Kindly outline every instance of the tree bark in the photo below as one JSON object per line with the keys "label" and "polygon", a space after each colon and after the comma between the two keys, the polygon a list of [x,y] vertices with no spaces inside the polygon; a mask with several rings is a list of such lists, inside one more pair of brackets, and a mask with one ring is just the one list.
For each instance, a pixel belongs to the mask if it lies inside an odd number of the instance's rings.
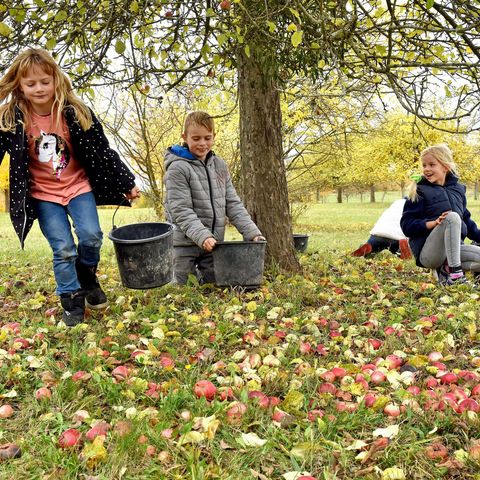
{"label": "tree bark", "polygon": [[370,187],[370,203],[374,203],[376,202],[375,191],[375,185],[372,184]]}
{"label": "tree bark", "polygon": [[238,83],[240,118],[240,144],[242,173],[243,201],[252,218],[267,239],[267,263],[274,262],[284,269],[290,271],[300,271],[300,266],[294,250],[292,224],[290,216],[285,166],[283,160],[282,133],[282,121],[279,90],[273,76],[267,71],[267,67],[261,61],[261,56],[257,57],[253,51],[249,58],[242,49],[237,53],[238,67]]}
{"label": "tree bark", "polygon": [[343,203],[343,191],[342,187],[338,187],[337,190],[337,203]]}

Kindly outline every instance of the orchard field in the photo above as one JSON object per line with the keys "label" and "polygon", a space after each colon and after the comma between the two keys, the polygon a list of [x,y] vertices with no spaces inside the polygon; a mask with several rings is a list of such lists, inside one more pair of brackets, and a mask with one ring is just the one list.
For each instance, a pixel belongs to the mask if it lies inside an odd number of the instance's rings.
{"label": "orchard field", "polygon": [[[254,291],[167,286],[145,291],[125,289],[120,283],[111,241],[106,237],[111,227],[113,210],[100,210],[105,234],[100,276],[111,305],[103,314],[89,314],[86,323],[69,330],[61,324],[48,248],[36,226],[28,238],[26,250],[21,252],[6,214],[0,215],[0,259],[0,445],[16,444],[22,456],[0,460],[0,479],[136,479],[248,479],[257,480],[340,479],[480,479],[480,335],[478,328],[480,293],[470,286],[439,288],[428,273],[386,252],[369,259],[348,257],[348,253],[367,239],[369,229],[394,196],[381,203],[327,203],[309,206],[298,219],[295,231],[311,235],[306,253],[299,256],[304,275],[288,277],[275,270],[266,270],[264,286]],[[152,211],[145,209],[119,210],[114,221],[117,225],[154,220]],[[480,218],[480,202],[471,200],[473,217]],[[0,448],[0,456],[7,456],[7,448]]]}

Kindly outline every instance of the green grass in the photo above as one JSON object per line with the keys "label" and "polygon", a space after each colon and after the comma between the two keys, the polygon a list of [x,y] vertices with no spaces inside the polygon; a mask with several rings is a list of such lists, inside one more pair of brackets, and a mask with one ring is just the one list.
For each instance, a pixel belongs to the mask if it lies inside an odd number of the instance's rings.
{"label": "green grass", "polygon": [[[371,258],[353,258],[343,254],[366,240],[371,226],[390,202],[373,204],[351,202],[340,205],[329,203],[309,205],[294,230],[311,234],[307,253],[299,255],[303,274],[290,276],[266,270],[263,287],[249,292],[193,286],[167,286],[149,290],[128,290],[121,285],[111,242],[107,237],[112,225],[113,209],[99,210],[105,236],[99,277],[111,304],[105,312],[87,312],[86,323],[69,330],[62,325],[51,267],[51,253],[36,226],[29,236],[25,252],[20,251],[7,215],[0,215],[0,233],[4,239],[0,256],[0,406],[11,404],[14,416],[0,420],[0,444],[13,442],[21,446],[23,456],[0,463],[0,479],[183,480],[282,480],[292,472],[308,472],[319,480],[384,480],[392,467],[400,468],[405,478],[417,480],[478,480],[479,461],[474,451],[478,441],[479,412],[457,412],[448,404],[438,405],[447,391],[470,394],[480,381],[479,293],[469,285],[444,290],[431,283],[430,274],[386,252]],[[427,388],[427,378],[440,378],[442,370],[427,359],[430,352],[441,352],[443,368],[459,375],[455,384]],[[115,220],[117,225],[156,220],[151,209],[120,209]],[[58,437],[70,427],[82,432],[83,444],[71,449],[59,449]],[[102,446],[85,439],[88,431],[99,420],[111,425]],[[213,401],[195,397],[194,386],[198,380],[210,380],[218,390]],[[259,389],[274,402],[276,396],[281,404],[263,409],[248,393]],[[377,449],[378,430],[397,425],[399,432]],[[411,379],[389,363],[393,354],[415,370]],[[428,459],[427,448],[440,443],[447,449],[443,460]],[[235,422],[228,415],[236,401],[245,404],[245,414]],[[398,417],[389,417],[383,410],[388,403],[403,407]],[[378,385],[369,378],[373,367],[389,377]],[[50,399],[37,400],[34,392],[42,386],[51,390]],[[111,374],[118,365],[129,369],[125,380]],[[326,380],[335,366],[345,369],[345,376]],[[282,423],[272,421],[277,408],[288,414]],[[219,393],[230,387],[234,397],[223,401]],[[377,399],[371,408],[364,405],[367,392]],[[417,397],[406,390],[410,382],[421,390]],[[318,389],[327,382],[334,393],[324,393]],[[86,411],[89,416],[80,422],[77,412]],[[259,442],[258,446],[245,444],[245,437]],[[381,341],[378,349],[372,348],[371,340]],[[474,218],[480,205],[472,201]],[[480,403],[479,394],[470,399]],[[80,379],[71,376],[80,371]]]}
{"label": "green grass", "polygon": [[[0,215],[0,239],[2,242],[2,248],[0,254],[0,260],[4,261],[15,257],[23,263],[49,258],[51,255],[50,249],[38,226],[38,222],[35,222],[26,239],[24,252],[20,248],[20,244],[11,224],[9,214],[2,212]],[[120,208],[114,216],[115,209],[105,208],[99,208],[99,214],[101,226],[104,233],[104,243],[102,249],[102,255],[112,256],[113,252],[113,247],[112,243],[108,238],[108,234],[112,229],[112,221],[114,220],[117,227],[130,223],[158,221],[153,209]]]}
{"label": "green grass", "polygon": [[[309,252],[317,251],[334,250],[341,252],[348,252],[356,248],[367,240],[371,229],[384,210],[395,200],[399,198],[393,194],[388,194],[389,200],[385,202],[368,203],[364,202],[351,202],[339,204],[331,202],[308,205],[305,210],[297,219],[294,229],[294,233],[306,233],[310,235],[308,247]],[[480,201],[469,197],[468,206],[473,218],[480,222]]]}
{"label": "green grass", "polygon": [[[294,227],[294,233],[309,233],[308,252],[333,250],[344,253],[352,250],[368,239],[370,230],[383,211],[390,205],[392,201],[398,198],[398,194],[390,192],[385,196],[389,201],[372,203],[352,201],[340,204],[329,201],[325,203],[311,204],[301,207],[302,213],[296,220]],[[15,257],[24,264],[39,258],[46,259],[50,257],[50,251],[47,243],[40,231],[36,221],[27,238],[24,251],[20,251],[18,239],[13,231],[8,214],[0,212],[0,240],[2,240],[2,249],[0,253],[0,261]],[[139,222],[159,221],[153,209],[143,208],[120,208],[113,219],[115,210],[108,208],[99,209],[100,222],[104,233],[104,243],[102,249],[102,256],[110,257],[114,255],[112,242],[108,238],[108,234],[112,229],[112,220],[119,226]],[[469,199],[469,207],[473,218],[480,218],[480,200]],[[239,240],[240,236],[232,226],[227,229],[227,238]]]}

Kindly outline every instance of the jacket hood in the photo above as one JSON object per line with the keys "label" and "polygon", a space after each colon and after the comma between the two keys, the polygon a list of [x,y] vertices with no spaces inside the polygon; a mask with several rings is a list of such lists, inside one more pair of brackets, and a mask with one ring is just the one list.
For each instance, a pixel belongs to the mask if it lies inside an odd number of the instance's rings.
{"label": "jacket hood", "polygon": [[[179,145],[173,145],[166,150],[164,165],[166,170],[174,161],[195,161],[202,162],[191,153],[187,147]],[[211,150],[207,155],[207,159],[214,155]]]}
{"label": "jacket hood", "polygon": [[174,161],[192,161],[196,160],[195,156],[189,151],[187,147],[184,147],[180,145],[173,145],[166,150],[164,164],[166,170]]}

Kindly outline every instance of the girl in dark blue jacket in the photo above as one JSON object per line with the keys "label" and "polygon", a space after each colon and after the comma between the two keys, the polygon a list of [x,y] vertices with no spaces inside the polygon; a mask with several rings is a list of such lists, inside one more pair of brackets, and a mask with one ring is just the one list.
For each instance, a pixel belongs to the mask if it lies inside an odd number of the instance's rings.
{"label": "girl in dark blue jacket", "polygon": [[466,205],[466,187],[459,182],[452,153],[447,144],[439,144],[427,148],[420,153],[423,175],[419,182],[413,184],[404,208],[400,224],[404,233],[409,239],[410,247],[415,257],[417,265],[436,270],[440,284],[451,285],[466,282],[464,271],[468,270],[476,272],[480,272],[480,247],[464,244],[463,240],[467,237],[476,242],[480,242],[480,233]]}

